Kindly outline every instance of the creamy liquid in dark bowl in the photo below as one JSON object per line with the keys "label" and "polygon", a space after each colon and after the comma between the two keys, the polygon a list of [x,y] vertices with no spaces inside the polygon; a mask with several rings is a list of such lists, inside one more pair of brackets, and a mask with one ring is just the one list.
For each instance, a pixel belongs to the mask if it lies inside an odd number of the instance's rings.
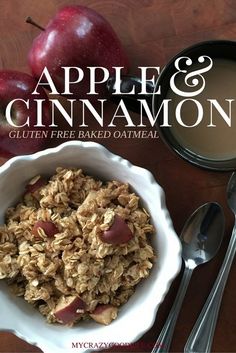
{"label": "creamy liquid in dark bowl", "polygon": [[[216,99],[227,115],[229,115],[229,102],[225,99],[230,99],[234,100],[236,95],[236,62],[232,60],[216,58],[213,61],[213,67],[207,72],[203,74],[206,82],[203,92],[193,98],[199,102],[203,108],[203,118],[199,125],[192,127],[183,127],[175,119],[176,107],[180,101],[187,98],[181,97],[169,90],[165,99],[173,100],[169,104],[169,121],[172,126],[171,132],[175,139],[185,148],[195,154],[211,160],[222,160],[231,159],[236,157],[236,101],[231,103],[231,127],[227,125],[226,121],[222,117],[215,107],[212,107],[212,119],[211,116],[211,105],[208,99]],[[198,113],[196,104],[191,101],[187,101],[182,105],[181,112],[181,116],[183,123],[189,126],[194,125],[197,119]],[[186,91],[186,85],[183,79],[176,79],[176,86],[183,91]],[[193,70],[199,68],[197,63],[190,68]],[[215,127],[206,127],[211,124],[211,119]]]}

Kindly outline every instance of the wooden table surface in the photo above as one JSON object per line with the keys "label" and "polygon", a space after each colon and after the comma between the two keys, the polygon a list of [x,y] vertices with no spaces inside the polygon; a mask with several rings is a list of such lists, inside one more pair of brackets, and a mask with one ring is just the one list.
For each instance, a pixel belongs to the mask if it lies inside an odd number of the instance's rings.
{"label": "wooden table surface", "polygon": [[[25,19],[29,14],[44,27],[59,7],[65,4],[83,4],[89,6],[102,14],[109,20],[121,39],[128,53],[131,64],[131,72],[137,73],[137,66],[162,66],[176,53],[187,46],[199,41],[211,39],[236,39],[236,1],[232,0],[82,0],[0,0],[0,67],[28,71],[26,56],[33,39],[37,34],[38,30],[24,23]],[[226,230],[222,246],[216,258],[208,264],[198,268],[194,274],[181,311],[175,332],[171,348],[171,352],[183,352],[184,345],[196,318],[205,301],[215,279],[222,262],[230,237],[233,224],[233,218],[227,206],[226,199],[226,187],[230,173],[211,172],[194,167],[174,155],[160,139],[124,139],[120,140],[106,139],[97,141],[102,143],[114,152],[128,159],[134,163],[150,170],[165,190],[167,203],[176,231],[180,232],[185,221],[195,208],[207,201],[218,201],[224,208],[226,219]],[[234,262],[232,267],[225,291],[221,307],[213,345],[212,352],[236,352],[236,284],[236,267]],[[142,337],[139,351],[149,351],[164,323],[176,294],[180,277],[175,280],[159,311],[154,326]],[[7,333],[0,333],[0,352],[39,352],[40,350]],[[107,116],[115,109],[111,103],[106,112]],[[61,142],[57,140],[52,142],[55,145]]]}

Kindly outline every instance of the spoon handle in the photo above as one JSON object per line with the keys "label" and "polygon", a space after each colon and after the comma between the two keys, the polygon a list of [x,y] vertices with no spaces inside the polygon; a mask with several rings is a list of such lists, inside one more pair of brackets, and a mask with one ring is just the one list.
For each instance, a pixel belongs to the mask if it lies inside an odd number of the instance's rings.
{"label": "spoon handle", "polygon": [[185,268],[183,276],[180,285],[176,298],[167,319],[157,340],[151,352],[151,353],[155,353],[168,352],[171,344],[173,334],[175,326],[182,304],[192,273],[193,269]]}
{"label": "spoon handle", "polygon": [[194,326],[185,346],[184,351],[186,353],[202,352],[206,353],[210,353],[215,329],[216,325],[221,302],[224,290],[228,276],[234,257],[236,250],[236,226],[235,224],[232,234],[228,248],[222,265],[216,280],[213,287],[203,308]]}

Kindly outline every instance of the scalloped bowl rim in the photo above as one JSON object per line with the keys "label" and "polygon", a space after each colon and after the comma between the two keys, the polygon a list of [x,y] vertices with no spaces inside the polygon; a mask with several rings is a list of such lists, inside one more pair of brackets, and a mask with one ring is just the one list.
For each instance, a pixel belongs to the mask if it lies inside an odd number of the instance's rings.
{"label": "scalloped bowl rim", "polygon": [[[135,175],[142,175],[151,185],[156,194],[159,195],[160,199],[161,208],[169,233],[168,235],[171,239],[174,245],[173,250],[173,255],[176,256],[172,258],[175,269],[172,272],[162,289],[162,294],[158,300],[151,307],[153,311],[145,321],[143,321],[143,326],[140,331],[132,334],[127,341],[130,343],[136,342],[141,336],[151,328],[154,323],[158,309],[168,291],[173,280],[179,272],[181,267],[181,244],[177,235],[174,230],[172,222],[168,211],[166,207],[164,190],[156,181],[152,173],[146,169],[132,164],[127,160],[111,152],[101,144],[95,142],[85,141],[87,142],[79,141],[70,141],[60,144],[59,146],[43,150],[30,155],[25,155],[14,157],[7,161],[4,165],[0,167],[0,178],[16,167],[20,163],[24,162],[27,164],[45,157],[63,152],[72,148],[78,149],[90,149],[98,151],[104,155],[104,158],[116,162],[129,169]],[[66,351],[52,344],[45,343],[45,339],[34,341],[28,336],[21,332],[21,330],[9,327],[5,327],[0,323],[0,331],[10,332],[27,342],[42,349],[46,353],[59,352],[61,353]],[[84,346],[81,350],[75,349],[71,350],[67,349],[67,352],[73,351],[79,353],[92,351]],[[98,348],[91,350],[100,350]]]}

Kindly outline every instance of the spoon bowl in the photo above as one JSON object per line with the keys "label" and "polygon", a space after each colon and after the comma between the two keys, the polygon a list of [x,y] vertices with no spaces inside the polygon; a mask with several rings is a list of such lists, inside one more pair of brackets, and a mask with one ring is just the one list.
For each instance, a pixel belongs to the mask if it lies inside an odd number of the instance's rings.
{"label": "spoon bowl", "polygon": [[224,218],[221,206],[216,203],[206,203],[197,209],[190,217],[184,226],[180,237],[182,244],[182,257],[185,262],[185,266],[188,267],[194,268],[199,265],[209,261],[215,256],[221,244],[222,239],[222,235],[224,231]]}

